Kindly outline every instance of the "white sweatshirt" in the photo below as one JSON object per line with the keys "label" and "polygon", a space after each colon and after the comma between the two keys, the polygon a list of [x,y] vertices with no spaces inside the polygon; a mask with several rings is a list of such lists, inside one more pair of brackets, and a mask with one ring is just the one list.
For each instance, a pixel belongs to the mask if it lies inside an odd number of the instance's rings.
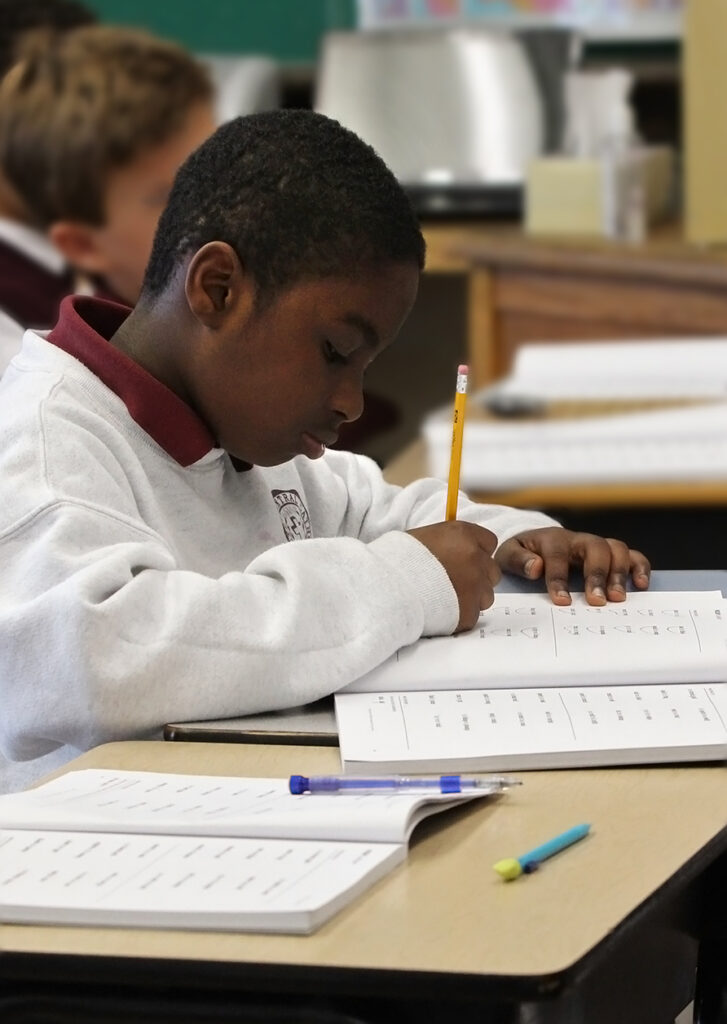
{"label": "white sweatshirt", "polygon": [[[11,218],[0,216],[0,242],[5,243],[10,251],[16,253],[32,267],[36,267],[41,280],[52,282],[52,294],[62,287],[64,273],[67,267],[64,257],[41,231]],[[51,320],[45,325],[42,320],[36,319],[31,320],[22,325],[5,309],[0,309],[0,377],[11,360],[19,352],[26,326],[50,326]],[[7,278],[3,295],[7,295]]]}
{"label": "white sweatshirt", "polygon": [[[423,634],[450,634],[458,621],[458,599],[442,565],[405,530],[444,518],[445,487],[431,478],[402,489],[386,483],[371,459],[333,450],[315,462],[300,456],[281,466],[238,471],[192,410],[155,379],[106,342],[128,311],[111,303],[77,298],[64,301],[59,324],[47,339],[30,331],[0,385],[0,791],[15,788],[95,744],[118,739],[155,736],[167,721],[234,716],[311,702],[340,688]],[[495,506],[475,505],[462,498],[460,516],[487,526],[502,541],[525,529],[554,524],[547,516]],[[23,772],[9,761],[33,761]]]}

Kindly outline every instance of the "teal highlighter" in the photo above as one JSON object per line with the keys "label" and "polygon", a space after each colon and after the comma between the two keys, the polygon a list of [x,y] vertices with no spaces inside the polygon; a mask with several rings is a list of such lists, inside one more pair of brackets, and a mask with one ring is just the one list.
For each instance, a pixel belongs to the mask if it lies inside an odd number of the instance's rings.
{"label": "teal highlighter", "polygon": [[534,872],[542,862],[584,838],[589,832],[590,824],[579,824],[517,858],[508,858],[498,861],[494,866],[495,872],[506,881],[514,880],[522,874],[528,874]]}

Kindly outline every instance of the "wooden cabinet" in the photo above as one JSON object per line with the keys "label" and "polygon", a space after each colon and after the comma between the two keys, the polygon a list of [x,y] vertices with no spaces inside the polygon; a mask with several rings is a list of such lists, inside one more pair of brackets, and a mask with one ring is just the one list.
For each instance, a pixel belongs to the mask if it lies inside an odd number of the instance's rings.
{"label": "wooden cabinet", "polygon": [[467,274],[468,314],[468,349],[475,387],[481,386],[507,373],[517,347],[524,342],[582,340],[605,340],[727,334],[727,249],[705,249],[686,244],[676,229],[662,229],[641,246],[603,241],[546,240],[527,238],[518,227],[503,224],[485,228],[472,224],[455,228],[436,227],[425,230],[432,254],[429,269],[433,272],[459,272]]}

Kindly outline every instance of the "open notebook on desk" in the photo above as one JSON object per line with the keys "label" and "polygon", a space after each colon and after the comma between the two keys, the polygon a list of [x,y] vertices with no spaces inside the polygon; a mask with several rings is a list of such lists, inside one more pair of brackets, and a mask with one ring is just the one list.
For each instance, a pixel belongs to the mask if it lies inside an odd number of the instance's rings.
{"label": "open notebook on desk", "polygon": [[[707,480],[727,480],[727,339],[675,341],[548,344],[523,346],[518,352],[512,373],[500,382],[473,395],[469,404],[461,471],[463,489],[500,490],[536,485]],[[422,425],[431,474],[446,478],[451,444],[451,411],[443,410],[431,414]]]}
{"label": "open notebook on desk", "polygon": [[592,607],[577,593],[570,607],[557,607],[543,594],[497,594],[493,607],[482,613],[475,629],[459,636],[419,640],[335,696],[342,762],[346,769],[376,771],[514,770],[726,759],[727,751],[727,603],[720,592],[646,593],[630,594],[626,603]]}
{"label": "open notebook on desk", "polygon": [[493,790],[444,795],[433,793],[290,795],[286,779],[240,778],[90,769],[68,773],[35,789],[0,797],[0,922],[114,925],[218,930],[309,933],[404,859],[410,833],[422,818]]}

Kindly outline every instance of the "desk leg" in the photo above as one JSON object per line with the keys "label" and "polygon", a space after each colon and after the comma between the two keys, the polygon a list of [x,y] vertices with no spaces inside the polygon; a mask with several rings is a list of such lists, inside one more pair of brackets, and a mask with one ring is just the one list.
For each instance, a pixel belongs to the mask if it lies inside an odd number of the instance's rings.
{"label": "desk leg", "polygon": [[486,269],[472,267],[467,277],[467,348],[473,390],[483,387],[493,382],[501,372],[502,353],[498,349],[496,326],[494,284],[493,275]]}
{"label": "desk leg", "polygon": [[705,909],[706,921],[699,947],[697,969],[697,976],[694,1006],[694,1024],[727,1024],[727,857],[723,856],[711,869],[705,891]]}

